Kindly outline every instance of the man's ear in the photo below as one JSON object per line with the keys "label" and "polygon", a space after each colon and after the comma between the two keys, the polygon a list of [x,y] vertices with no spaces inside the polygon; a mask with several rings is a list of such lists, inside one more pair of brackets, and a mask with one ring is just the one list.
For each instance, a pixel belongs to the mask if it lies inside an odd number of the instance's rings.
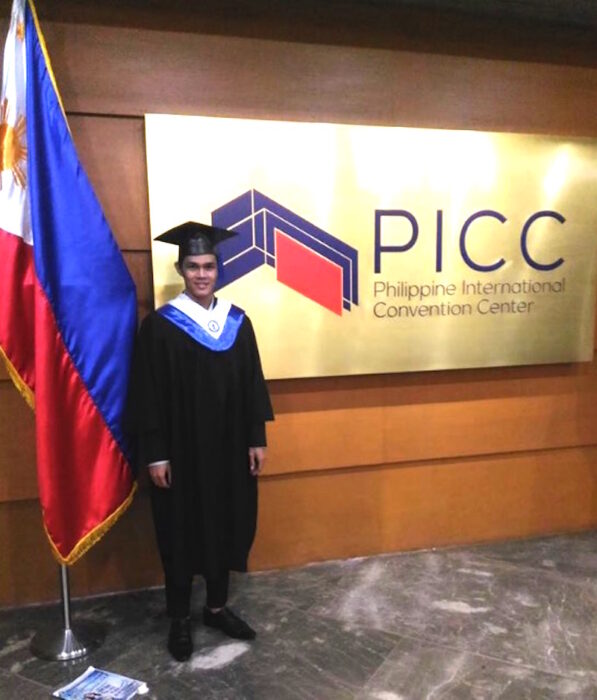
{"label": "man's ear", "polygon": [[174,263],[174,266],[177,273],[181,276],[182,276],[182,272],[181,267],[179,262],[178,261]]}

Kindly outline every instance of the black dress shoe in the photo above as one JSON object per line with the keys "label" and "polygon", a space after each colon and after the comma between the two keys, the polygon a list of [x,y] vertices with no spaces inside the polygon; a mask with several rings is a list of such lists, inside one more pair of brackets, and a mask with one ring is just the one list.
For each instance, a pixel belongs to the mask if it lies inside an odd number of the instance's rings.
{"label": "black dress shoe", "polygon": [[226,607],[217,612],[213,612],[206,607],[203,608],[203,620],[205,625],[214,628],[218,629],[228,636],[232,638],[244,640],[250,640],[255,639],[256,633],[250,626]]}
{"label": "black dress shoe", "polygon": [[172,618],[168,639],[167,648],[174,659],[180,662],[188,660],[193,652],[193,643],[191,631],[191,622],[189,617],[184,618]]}

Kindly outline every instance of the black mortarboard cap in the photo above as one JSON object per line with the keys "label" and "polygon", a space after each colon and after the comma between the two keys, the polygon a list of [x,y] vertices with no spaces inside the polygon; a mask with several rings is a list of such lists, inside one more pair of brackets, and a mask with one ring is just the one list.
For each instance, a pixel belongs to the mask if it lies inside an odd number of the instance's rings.
{"label": "black mortarboard cap", "polygon": [[155,240],[173,244],[179,246],[179,261],[182,261],[186,256],[191,255],[216,254],[216,246],[223,241],[236,235],[236,232],[192,221],[188,221],[173,228],[157,236]]}

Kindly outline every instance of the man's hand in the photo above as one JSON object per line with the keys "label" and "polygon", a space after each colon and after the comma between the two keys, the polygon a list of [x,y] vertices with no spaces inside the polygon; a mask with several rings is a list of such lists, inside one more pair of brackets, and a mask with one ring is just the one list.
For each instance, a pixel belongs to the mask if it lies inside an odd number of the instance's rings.
{"label": "man's hand", "polygon": [[266,457],[266,447],[249,447],[249,462],[250,472],[253,476],[257,476],[261,473],[265,463]]}
{"label": "man's hand", "polygon": [[169,488],[171,483],[171,470],[170,463],[166,461],[166,463],[154,466],[150,466],[148,470],[149,471],[149,475],[152,481],[157,487],[164,488]]}

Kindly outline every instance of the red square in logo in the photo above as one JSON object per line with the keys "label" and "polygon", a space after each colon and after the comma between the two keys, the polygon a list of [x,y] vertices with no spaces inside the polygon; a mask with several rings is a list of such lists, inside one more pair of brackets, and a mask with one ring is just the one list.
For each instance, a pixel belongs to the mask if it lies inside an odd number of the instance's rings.
{"label": "red square in logo", "polygon": [[342,315],[342,268],[300,243],[286,235],[281,229],[275,228],[276,263],[277,279],[301,294],[339,315]]}

